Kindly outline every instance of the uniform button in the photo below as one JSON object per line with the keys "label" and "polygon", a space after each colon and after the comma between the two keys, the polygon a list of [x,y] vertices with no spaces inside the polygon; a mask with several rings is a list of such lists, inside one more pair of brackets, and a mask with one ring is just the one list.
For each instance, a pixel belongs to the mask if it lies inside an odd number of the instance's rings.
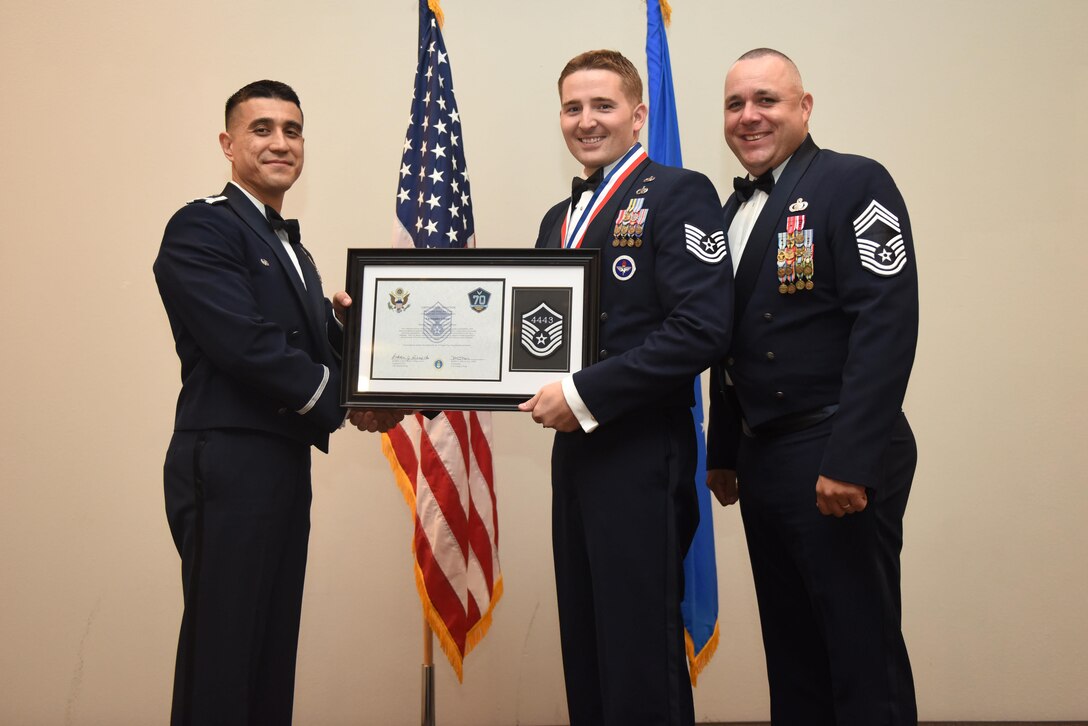
{"label": "uniform button", "polygon": [[287,414],[288,411],[286,407],[280,407],[277,412],[279,415],[283,415]]}
{"label": "uniform button", "polygon": [[290,338],[295,338],[299,336],[300,334],[300,330],[296,329],[292,330],[288,333]]}
{"label": "uniform button", "polygon": [[785,398],[785,394],[781,391],[777,391],[774,395],[775,399],[780,400],[784,399]]}
{"label": "uniform button", "polygon": [[766,312],[763,314],[763,318],[767,321],[772,321],[774,316],[771,312]]}
{"label": "uniform button", "polygon": [[608,351],[605,349],[601,349],[599,352],[599,357],[600,359],[604,359],[608,357]]}
{"label": "uniform button", "polygon": [[608,319],[608,313],[606,312],[601,312],[600,317],[601,322],[609,320]]}
{"label": "uniform button", "polygon": [[726,364],[729,366],[733,366],[735,362],[734,358],[729,356],[726,360]]}
{"label": "uniform button", "polygon": [[773,351],[768,351],[766,354],[766,358],[773,361],[775,359],[775,355]]}

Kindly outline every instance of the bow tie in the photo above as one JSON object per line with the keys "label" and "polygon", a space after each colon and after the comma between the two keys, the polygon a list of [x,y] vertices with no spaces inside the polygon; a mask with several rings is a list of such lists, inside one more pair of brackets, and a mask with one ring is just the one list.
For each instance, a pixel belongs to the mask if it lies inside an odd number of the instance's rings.
{"label": "bow tie", "polygon": [[739,202],[743,203],[749,200],[757,189],[761,190],[770,195],[774,185],[774,179],[772,171],[768,171],[753,181],[746,177],[735,177],[733,184],[735,192]]}
{"label": "bow tie", "polygon": [[595,191],[599,186],[603,179],[603,168],[598,168],[587,180],[580,177],[574,177],[572,181],[572,204],[577,205],[585,191]]}
{"label": "bow tie", "polygon": [[297,219],[285,219],[271,207],[266,205],[265,209],[268,221],[273,231],[285,230],[288,236],[288,240],[290,244],[295,245],[300,244],[301,240],[300,229],[299,223]]}

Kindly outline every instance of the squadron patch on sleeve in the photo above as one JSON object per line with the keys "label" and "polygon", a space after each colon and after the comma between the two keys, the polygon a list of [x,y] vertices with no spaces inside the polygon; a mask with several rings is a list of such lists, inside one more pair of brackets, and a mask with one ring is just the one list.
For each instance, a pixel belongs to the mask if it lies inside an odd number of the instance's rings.
{"label": "squadron patch on sleeve", "polygon": [[727,256],[728,246],[724,232],[719,229],[708,234],[693,225],[685,223],[685,229],[686,245],[689,252],[702,261],[711,264],[718,264]]}
{"label": "squadron patch on sleeve", "polygon": [[196,198],[188,201],[187,204],[191,204],[199,202],[203,202],[207,204],[217,204],[227,200],[226,196],[221,195],[217,196],[211,196]]}
{"label": "squadron patch on sleeve", "polygon": [[878,276],[889,277],[896,275],[904,269],[908,261],[898,217],[874,199],[861,215],[854,220],[854,225],[860,261],[863,267]]}

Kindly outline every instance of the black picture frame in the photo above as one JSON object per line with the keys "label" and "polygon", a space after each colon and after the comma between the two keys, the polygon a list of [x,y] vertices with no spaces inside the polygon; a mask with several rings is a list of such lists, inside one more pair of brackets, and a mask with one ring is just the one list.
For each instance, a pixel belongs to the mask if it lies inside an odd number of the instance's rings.
{"label": "black picture frame", "polygon": [[599,303],[599,249],[383,249],[353,248],[348,250],[346,290],[354,302],[347,312],[342,355],[341,403],[349,407],[425,410],[514,410],[543,386],[597,362]]}

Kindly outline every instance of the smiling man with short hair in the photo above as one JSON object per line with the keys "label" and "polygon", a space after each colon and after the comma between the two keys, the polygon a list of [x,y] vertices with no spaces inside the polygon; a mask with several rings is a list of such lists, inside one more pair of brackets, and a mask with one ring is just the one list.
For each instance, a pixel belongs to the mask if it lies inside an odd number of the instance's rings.
{"label": "smiling man with short hair", "polygon": [[694,376],[723,355],[729,341],[733,281],[716,192],[705,175],[653,163],[637,140],[647,117],[639,75],[628,59],[614,51],[589,51],[570,60],[559,77],[560,128],[572,156],[582,165],[585,178],[575,178],[575,194],[551,208],[541,223],[536,247],[601,249],[598,362],[544,388],[522,406],[539,424],[556,430],[552,456],[553,546],[567,699],[571,726],[687,726],[695,721],[680,612],[683,560],[699,518],[694,479],[696,449],[691,411]]}
{"label": "smiling man with short hair", "polygon": [[760,47],[741,56],[727,73],[724,95],[724,139],[748,174],[738,178],[723,211],[736,278],[736,310],[731,351],[712,377],[708,438],[708,485],[723,505],[739,500],[757,594],[769,678],[772,723],[784,726],[903,726],[917,722],[912,674],[901,628],[900,567],[904,515],[917,457],[914,436],[901,408],[914,357],[918,326],[917,272],[910,223],[903,199],[887,170],[873,160],[818,148],[807,133],[813,102],[793,61],[778,51]]}
{"label": "smiling man with short hair", "polygon": [[[340,403],[340,351],[343,331],[336,318],[351,301],[345,292],[325,300],[315,264],[303,246],[297,222],[280,217],[285,194],[300,176],[304,159],[303,118],[298,96],[287,84],[267,80],[250,83],[231,96],[226,105],[226,129],[218,136],[222,151],[231,164],[231,181],[219,195],[195,199],[176,212],[167,225],[153,269],[181,363],[182,388],[178,398],[174,431],[166,456],[164,482],[168,523],[182,562],[184,610],[177,652],[171,726],[282,726],[291,723],[295,666],[309,530],[311,445],[327,452],[329,435],[345,420]],[[399,413],[354,411],[350,419],[359,428],[374,431],[392,426]]]}

